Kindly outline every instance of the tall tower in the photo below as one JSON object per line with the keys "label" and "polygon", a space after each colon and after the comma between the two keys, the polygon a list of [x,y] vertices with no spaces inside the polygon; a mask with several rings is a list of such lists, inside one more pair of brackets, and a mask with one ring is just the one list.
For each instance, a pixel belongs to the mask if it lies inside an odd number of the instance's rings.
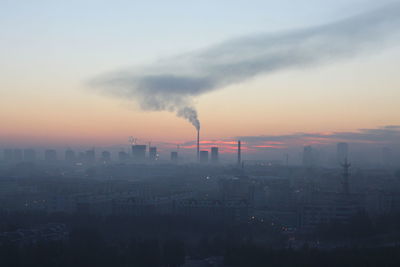
{"label": "tall tower", "polygon": [[348,194],[350,193],[349,188],[349,178],[350,174],[349,170],[351,166],[350,162],[349,164],[346,157],[343,164],[341,164],[343,171],[342,176],[343,174],[342,187],[343,193]]}
{"label": "tall tower", "polygon": [[238,166],[241,166],[241,142],[242,141],[238,140],[238,145],[237,158],[237,162]]}
{"label": "tall tower", "polygon": [[201,161],[200,160],[200,129],[197,129],[197,162]]}

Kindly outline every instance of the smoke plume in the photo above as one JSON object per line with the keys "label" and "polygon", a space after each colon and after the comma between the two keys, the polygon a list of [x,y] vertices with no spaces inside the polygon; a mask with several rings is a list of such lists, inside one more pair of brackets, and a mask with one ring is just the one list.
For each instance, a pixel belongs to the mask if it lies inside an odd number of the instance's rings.
{"label": "smoke plume", "polygon": [[328,24],[281,33],[252,35],[227,41],[204,49],[161,60],[154,63],[131,70],[103,75],[93,80],[93,84],[105,89],[105,91],[121,97],[135,99],[143,110],[175,112],[177,116],[183,117],[199,129],[200,124],[196,110],[192,102],[193,97],[236,83],[242,82],[259,74],[267,74],[276,71],[324,63],[328,61],[351,57],[372,48],[379,48],[387,38],[392,35],[400,26],[400,4],[396,3],[379,9]]}

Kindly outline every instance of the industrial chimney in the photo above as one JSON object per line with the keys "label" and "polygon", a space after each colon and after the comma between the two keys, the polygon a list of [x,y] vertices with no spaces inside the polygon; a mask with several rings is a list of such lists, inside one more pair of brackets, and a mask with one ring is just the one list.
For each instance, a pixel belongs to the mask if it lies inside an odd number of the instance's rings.
{"label": "industrial chimney", "polygon": [[238,166],[241,166],[241,141],[239,140],[238,142],[237,161]]}
{"label": "industrial chimney", "polygon": [[197,131],[197,162],[201,161],[200,160],[200,132],[199,134],[200,130],[199,128]]}

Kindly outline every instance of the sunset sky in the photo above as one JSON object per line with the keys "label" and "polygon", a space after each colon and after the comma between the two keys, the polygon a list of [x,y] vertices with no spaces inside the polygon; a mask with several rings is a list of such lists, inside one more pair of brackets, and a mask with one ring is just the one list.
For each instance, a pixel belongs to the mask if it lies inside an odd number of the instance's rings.
{"label": "sunset sky", "polygon": [[[92,86],[93,79],[112,73],[149,66],[161,59],[169,59],[211,47],[227,40],[255,34],[278,33],[327,24],[399,1],[345,0],[215,1],[208,0],[198,1],[108,1],[0,0],[0,146],[19,144],[30,145],[109,145],[126,143],[129,135],[143,141],[181,143],[189,142],[195,138],[195,129],[190,123],[169,111],[143,111],[135,97],[119,97]],[[198,112],[203,140],[233,140],[238,137],[283,136],[299,133],[327,134],[338,133],[358,133],[364,129],[382,129],[399,132],[400,128],[383,128],[400,124],[400,38],[394,27],[386,32],[390,38],[362,52],[321,63],[258,74],[251,78],[228,84],[193,97],[191,101]],[[283,146],[284,141],[260,140],[255,146],[268,148],[269,144]],[[306,140],[301,138],[302,145],[319,138],[315,136]],[[350,137],[335,136],[334,141]]]}

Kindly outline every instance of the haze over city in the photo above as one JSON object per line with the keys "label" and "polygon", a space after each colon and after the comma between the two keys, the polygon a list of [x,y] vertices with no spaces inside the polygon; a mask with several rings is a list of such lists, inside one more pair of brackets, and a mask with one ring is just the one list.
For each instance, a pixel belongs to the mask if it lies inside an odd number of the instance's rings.
{"label": "haze over city", "polygon": [[304,0],[138,1],[116,0],[22,1],[0,0],[0,203],[0,266],[75,266],[164,266],[169,267],[244,266],[400,266],[400,78],[398,74],[400,58],[400,0]]}

